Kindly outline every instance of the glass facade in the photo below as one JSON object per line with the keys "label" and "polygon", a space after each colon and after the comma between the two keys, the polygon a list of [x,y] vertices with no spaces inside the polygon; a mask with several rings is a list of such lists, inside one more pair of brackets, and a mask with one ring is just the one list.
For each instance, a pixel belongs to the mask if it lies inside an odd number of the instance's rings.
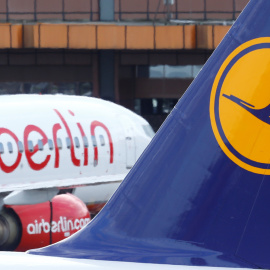
{"label": "glass facade", "polygon": [[62,82],[58,83],[54,82],[0,82],[0,95],[15,94],[56,94],[75,95],[92,96],[93,91],[92,82]]}
{"label": "glass facade", "polygon": [[175,66],[169,65],[157,65],[155,66],[137,66],[137,77],[140,78],[166,78],[171,79],[175,78],[184,79],[192,79],[196,77],[202,67],[202,65],[179,65]]}

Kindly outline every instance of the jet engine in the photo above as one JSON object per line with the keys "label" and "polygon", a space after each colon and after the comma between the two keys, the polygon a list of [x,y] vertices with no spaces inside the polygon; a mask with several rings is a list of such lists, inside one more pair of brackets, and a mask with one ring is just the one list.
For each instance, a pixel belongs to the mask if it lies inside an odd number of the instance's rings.
{"label": "jet engine", "polygon": [[83,202],[72,194],[60,194],[53,197],[51,201],[47,201],[42,203],[31,205],[5,205],[0,213],[0,250],[13,251],[24,251],[35,248],[43,247],[47,245],[55,243],[71,235],[79,230],[87,224],[90,220],[90,215],[87,208]]}

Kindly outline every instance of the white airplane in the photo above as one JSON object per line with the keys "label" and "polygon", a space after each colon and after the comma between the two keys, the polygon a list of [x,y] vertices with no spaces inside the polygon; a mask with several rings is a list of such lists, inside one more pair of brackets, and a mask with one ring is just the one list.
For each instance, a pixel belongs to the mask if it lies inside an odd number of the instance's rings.
{"label": "white airplane", "polygon": [[81,230],[61,242],[39,249],[31,250],[23,254],[0,253],[0,262],[3,269],[27,269],[33,262],[33,268],[38,269],[63,267],[81,269],[137,269],[222,270],[234,268],[249,269],[269,269],[270,217],[270,153],[270,90],[270,0],[251,0],[223,40],[173,110],[140,158],[106,205],[92,221]]}
{"label": "white airplane", "polygon": [[[0,212],[0,249],[20,250],[51,243],[56,241],[33,240],[33,237],[40,237],[44,234],[49,237],[47,230],[41,230],[39,224],[50,222],[48,214],[51,210],[46,203],[60,193],[70,192],[75,196],[61,196],[55,204],[65,205],[54,222],[65,225],[68,221],[74,219],[69,229],[55,229],[54,234],[61,234],[63,238],[84,226],[90,217],[78,207],[79,202],[73,197],[81,199],[92,213],[96,214],[108,200],[119,185],[150,141],[154,134],[149,124],[141,117],[121,106],[100,99],[74,96],[54,95],[13,95],[15,96],[1,96],[0,117],[0,198],[2,198],[2,212]],[[45,210],[40,212],[41,207],[45,207]],[[72,217],[67,213],[73,211]],[[83,219],[79,227],[78,221]],[[68,205],[74,204],[73,209]],[[74,223],[77,217],[78,222]]]}

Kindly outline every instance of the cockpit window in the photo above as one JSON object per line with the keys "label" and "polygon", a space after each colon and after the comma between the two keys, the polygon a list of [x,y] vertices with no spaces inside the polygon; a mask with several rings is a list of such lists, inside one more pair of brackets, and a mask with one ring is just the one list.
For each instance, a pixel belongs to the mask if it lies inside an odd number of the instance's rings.
{"label": "cockpit window", "polygon": [[153,138],[155,134],[151,126],[149,125],[144,125],[142,126],[145,132],[148,137]]}

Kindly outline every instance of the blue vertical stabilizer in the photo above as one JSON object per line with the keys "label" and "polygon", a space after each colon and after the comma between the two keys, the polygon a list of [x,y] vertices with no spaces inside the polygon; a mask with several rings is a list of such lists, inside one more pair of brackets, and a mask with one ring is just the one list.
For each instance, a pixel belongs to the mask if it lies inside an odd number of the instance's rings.
{"label": "blue vertical stabilizer", "polygon": [[[149,146],[105,207],[87,227],[66,240],[48,247],[30,251],[31,254],[37,254],[79,258],[171,264],[266,268],[270,267],[269,247],[270,239],[270,150],[270,113],[266,109],[270,103],[270,0],[251,0],[238,19],[164,123]],[[255,115],[260,110],[260,116]]]}

